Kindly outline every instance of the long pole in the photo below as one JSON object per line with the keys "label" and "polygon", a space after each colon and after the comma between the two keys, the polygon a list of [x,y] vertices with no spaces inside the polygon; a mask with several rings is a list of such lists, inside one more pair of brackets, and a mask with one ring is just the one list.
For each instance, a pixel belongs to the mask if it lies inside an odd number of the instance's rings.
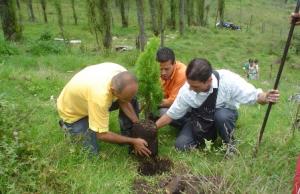
{"label": "long pole", "polygon": [[[277,89],[278,87],[282,72],[285,62],[289,48],[292,36],[294,31],[296,20],[297,19],[293,18],[291,24],[290,29],[287,40],[285,46],[283,54],[281,60],[280,66],[276,79],[274,86],[274,89]],[[273,103],[269,103],[263,122],[262,126],[260,130],[258,141],[255,148],[254,153],[254,157],[256,157],[259,147],[260,144],[262,140],[263,135],[265,128]],[[300,2],[300,0],[298,0],[295,10],[295,13],[299,12]]]}

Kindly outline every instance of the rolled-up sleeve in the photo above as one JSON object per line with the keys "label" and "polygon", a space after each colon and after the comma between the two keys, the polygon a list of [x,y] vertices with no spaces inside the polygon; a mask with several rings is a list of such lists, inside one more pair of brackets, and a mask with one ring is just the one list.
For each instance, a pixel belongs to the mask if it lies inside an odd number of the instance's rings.
{"label": "rolled-up sleeve", "polygon": [[185,92],[185,88],[181,88],[174,102],[167,112],[166,114],[171,118],[175,120],[178,119],[182,118],[187,112],[189,108],[189,106],[187,102],[186,103]]}
{"label": "rolled-up sleeve", "polygon": [[226,90],[229,91],[231,99],[237,103],[242,104],[252,104],[256,103],[257,99],[259,94],[263,92],[261,89],[259,89],[255,88],[252,84],[249,83],[244,79],[238,75],[231,72],[230,73],[230,79],[227,79],[226,82],[227,82],[225,87],[227,87]]}

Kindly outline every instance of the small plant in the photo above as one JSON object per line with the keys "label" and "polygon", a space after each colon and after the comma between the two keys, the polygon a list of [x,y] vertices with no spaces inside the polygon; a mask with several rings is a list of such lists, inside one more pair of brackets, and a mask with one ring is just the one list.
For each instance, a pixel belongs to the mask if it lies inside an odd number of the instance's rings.
{"label": "small plant", "polygon": [[47,31],[43,32],[40,36],[39,40],[47,40],[45,41],[51,40],[53,35],[52,34],[50,31]]}
{"label": "small plant", "polygon": [[[66,45],[62,43],[49,40],[38,40],[30,45],[28,50],[27,50],[30,54],[37,55],[55,54],[61,54],[65,53],[66,49]],[[48,37],[44,37],[42,38],[46,38]]]}
{"label": "small plant", "polygon": [[19,53],[17,48],[16,45],[15,47],[13,43],[6,41],[4,41],[1,37],[0,40],[0,56],[3,55],[12,55],[17,54]]}
{"label": "small plant", "polygon": [[156,112],[157,108],[163,97],[160,81],[159,65],[156,61],[155,56],[157,50],[159,46],[159,40],[156,38],[150,39],[150,40],[143,53],[141,53],[137,61],[136,71],[139,83],[139,89],[138,96],[141,101],[144,112],[145,119],[149,119],[150,114]]}
{"label": "small plant", "polygon": [[212,147],[213,143],[212,140],[208,140],[204,139],[205,141],[205,146],[204,151],[210,153],[212,151]]}
{"label": "small plant", "polygon": [[163,96],[161,87],[160,83],[160,79],[159,66],[155,59],[155,54],[157,50],[159,45],[159,40],[156,38],[152,38],[149,42],[144,52],[138,57],[136,71],[139,83],[139,89],[138,96],[143,108],[143,110],[145,121],[144,121],[133,127],[132,132],[133,137],[139,137],[145,139],[148,143],[148,147],[151,152],[151,156],[155,158],[158,153],[158,144],[157,131],[153,121],[150,120],[150,115],[156,112],[159,104],[161,101]]}

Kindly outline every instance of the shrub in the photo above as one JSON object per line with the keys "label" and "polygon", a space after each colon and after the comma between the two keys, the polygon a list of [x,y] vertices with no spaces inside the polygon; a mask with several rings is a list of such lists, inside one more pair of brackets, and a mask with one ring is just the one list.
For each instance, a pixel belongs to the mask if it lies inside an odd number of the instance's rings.
{"label": "shrub", "polygon": [[30,45],[28,50],[27,51],[32,54],[35,55],[39,55],[56,54],[62,54],[66,52],[66,47],[64,43],[62,42],[58,42],[50,40],[38,40]]}
{"label": "shrub", "polygon": [[0,55],[14,55],[19,53],[19,52],[16,46],[12,43],[4,41],[1,37],[0,40]]}
{"label": "shrub", "polygon": [[160,104],[163,97],[160,81],[160,71],[159,66],[155,58],[157,50],[159,46],[159,40],[156,38],[152,38],[149,42],[146,47],[144,52],[142,52],[138,58],[137,63],[136,71],[139,83],[139,88],[138,95],[144,109],[145,118],[148,119],[150,114],[157,111],[158,105]]}

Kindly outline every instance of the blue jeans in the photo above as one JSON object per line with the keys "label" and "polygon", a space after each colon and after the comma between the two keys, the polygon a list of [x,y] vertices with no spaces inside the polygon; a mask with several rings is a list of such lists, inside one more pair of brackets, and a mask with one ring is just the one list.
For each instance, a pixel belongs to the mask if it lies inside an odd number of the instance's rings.
{"label": "blue jeans", "polygon": [[[238,115],[237,111],[235,110],[224,108],[218,108],[215,113],[214,120],[214,131],[211,132],[209,137],[207,137],[207,140],[211,140],[213,141],[216,139],[217,135],[218,133],[222,139],[225,143],[230,143],[232,139],[236,121],[237,121]],[[187,149],[198,147],[199,143],[195,138],[193,134],[191,124],[188,120],[185,125],[184,125],[177,138],[176,137],[175,147],[179,150],[189,150]]]}
{"label": "blue jeans", "polygon": [[[73,142],[82,144],[84,148],[90,151],[91,153],[96,154],[99,152],[99,147],[97,141],[96,132],[92,131],[94,130],[89,129],[89,126],[88,117],[85,117],[73,123],[69,123],[63,122],[61,127],[68,133],[71,135]],[[121,135],[128,136],[130,136],[131,132],[132,124],[133,124],[130,119],[126,116],[124,112],[120,109],[119,112],[119,122],[121,131]],[[139,111],[138,101],[135,97],[131,102],[132,105],[137,115],[138,115]],[[112,104],[112,105],[109,110],[109,111],[113,111],[119,109],[119,106],[117,101]]]}

